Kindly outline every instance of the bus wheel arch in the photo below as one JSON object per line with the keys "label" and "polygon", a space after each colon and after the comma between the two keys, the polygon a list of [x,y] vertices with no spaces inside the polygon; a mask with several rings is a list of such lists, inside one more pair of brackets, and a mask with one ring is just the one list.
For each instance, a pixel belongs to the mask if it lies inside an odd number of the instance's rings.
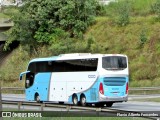
{"label": "bus wheel arch", "polygon": [[76,93],[75,93],[72,95],[72,99],[73,105],[78,105],[79,101],[78,102],[78,97]]}
{"label": "bus wheel arch", "polygon": [[82,93],[80,96],[80,102],[82,106],[86,106],[86,98],[85,94]]}

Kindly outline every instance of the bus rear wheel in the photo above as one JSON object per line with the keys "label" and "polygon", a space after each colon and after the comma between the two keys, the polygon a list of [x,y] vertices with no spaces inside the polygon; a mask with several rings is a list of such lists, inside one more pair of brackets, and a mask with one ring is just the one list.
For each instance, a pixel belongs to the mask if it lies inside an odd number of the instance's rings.
{"label": "bus rear wheel", "polygon": [[86,99],[85,95],[82,95],[80,98],[80,102],[82,106],[86,106]]}
{"label": "bus rear wheel", "polygon": [[72,98],[73,105],[78,105],[78,99],[77,95],[74,94]]}

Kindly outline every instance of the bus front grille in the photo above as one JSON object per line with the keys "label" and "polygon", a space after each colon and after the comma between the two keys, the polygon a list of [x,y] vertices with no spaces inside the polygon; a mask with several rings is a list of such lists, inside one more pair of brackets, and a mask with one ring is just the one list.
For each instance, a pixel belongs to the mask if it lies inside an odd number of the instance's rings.
{"label": "bus front grille", "polygon": [[103,80],[104,84],[108,86],[121,86],[125,85],[126,81],[126,78],[124,77],[105,77]]}

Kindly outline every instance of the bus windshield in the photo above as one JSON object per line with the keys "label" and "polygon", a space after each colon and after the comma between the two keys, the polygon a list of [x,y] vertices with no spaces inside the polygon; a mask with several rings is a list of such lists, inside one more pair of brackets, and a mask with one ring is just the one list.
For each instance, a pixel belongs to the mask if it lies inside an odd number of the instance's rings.
{"label": "bus windshield", "polygon": [[106,56],[108,57],[103,57],[102,60],[102,67],[107,70],[122,70],[126,68],[127,68],[127,62],[126,57],[118,56]]}

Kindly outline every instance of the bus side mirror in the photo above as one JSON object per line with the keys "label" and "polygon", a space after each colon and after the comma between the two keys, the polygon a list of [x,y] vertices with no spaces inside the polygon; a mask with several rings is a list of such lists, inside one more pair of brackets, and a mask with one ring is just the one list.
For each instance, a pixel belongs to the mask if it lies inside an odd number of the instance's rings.
{"label": "bus side mirror", "polygon": [[25,71],[27,72],[22,72],[19,77],[20,82],[21,81],[23,77],[23,75],[29,73],[31,71]]}

